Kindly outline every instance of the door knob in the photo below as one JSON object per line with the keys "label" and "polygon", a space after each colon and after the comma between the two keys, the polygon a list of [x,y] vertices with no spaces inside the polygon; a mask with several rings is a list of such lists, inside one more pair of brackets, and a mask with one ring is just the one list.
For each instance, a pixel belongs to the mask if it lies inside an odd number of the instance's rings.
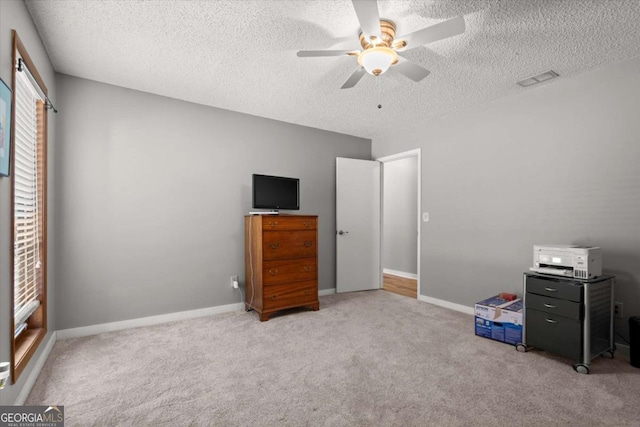
{"label": "door knob", "polygon": [[337,234],[342,235],[350,233],[347,231],[339,230]]}

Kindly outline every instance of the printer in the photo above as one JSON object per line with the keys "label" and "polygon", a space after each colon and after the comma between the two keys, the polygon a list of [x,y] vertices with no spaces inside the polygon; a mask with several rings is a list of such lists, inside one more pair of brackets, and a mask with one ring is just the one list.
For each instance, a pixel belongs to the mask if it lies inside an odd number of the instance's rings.
{"label": "printer", "polygon": [[540,273],[571,277],[582,279],[592,279],[602,275],[602,259],[600,247],[593,247],[574,245],[534,245],[533,250],[533,266],[530,270]]}

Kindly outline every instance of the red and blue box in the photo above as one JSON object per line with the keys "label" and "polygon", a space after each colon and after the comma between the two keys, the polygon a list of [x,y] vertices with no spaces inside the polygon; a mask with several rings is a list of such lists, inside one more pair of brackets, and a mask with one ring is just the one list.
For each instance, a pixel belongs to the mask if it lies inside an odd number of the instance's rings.
{"label": "red and blue box", "polygon": [[479,302],[475,304],[475,334],[484,337],[514,345],[522,342],[523,306],[523,301],[519,299],[508,301],[498,296],[495,296]]}

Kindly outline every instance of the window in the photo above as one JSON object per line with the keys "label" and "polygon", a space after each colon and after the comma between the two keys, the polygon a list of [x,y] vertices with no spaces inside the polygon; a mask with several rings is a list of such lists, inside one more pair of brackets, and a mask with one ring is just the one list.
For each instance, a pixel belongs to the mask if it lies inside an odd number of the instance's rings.
{"label": "window", "polygon": [[13,107],[13,137],[11,166],[13,210],[12,214],[13,234],[13,329],[14,333],[12,343],[12,378],[15,382],[46,334],[46,205],[47,171],[46,146],[47,124],[47,89],[18,36],[14,30],[13,35]]}

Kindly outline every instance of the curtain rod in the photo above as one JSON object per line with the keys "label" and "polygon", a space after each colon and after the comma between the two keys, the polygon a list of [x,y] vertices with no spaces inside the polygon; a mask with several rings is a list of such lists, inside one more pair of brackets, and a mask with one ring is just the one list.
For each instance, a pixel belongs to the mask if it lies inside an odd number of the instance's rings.
{"label": "curtain rod", "polygon": [[27,65],[22,58],[18,58],[17,71],[22,72],[26,72],[27,76],[34,86],[39,93],[41,97],[45,99],[45,108],[53,110],[54,113],[58,113],[57,109],[54,106],[52,102],[48,96],[43,92],[39,84],[28,69]]}

